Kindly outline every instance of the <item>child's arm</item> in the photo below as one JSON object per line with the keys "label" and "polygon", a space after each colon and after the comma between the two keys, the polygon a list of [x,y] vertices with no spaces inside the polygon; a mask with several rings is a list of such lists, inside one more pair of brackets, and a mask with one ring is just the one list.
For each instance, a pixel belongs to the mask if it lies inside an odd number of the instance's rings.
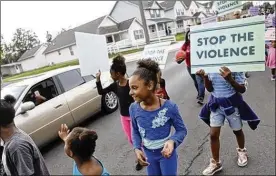
{"label": "child's arm", "polygon": [[138,125],[134,115],[135,113],[135,105],[134,103],[130,105],[129,111],[131,120],[132,128],[132,140],[134,149],[138,149],[141,150],[142,146],[141,147],[142,141],[140,134]]}
{"label": "child's arm", "polygon": [[244,73],[239,73],[237,72],[233,74],[235,74],[235,78],[233,78],[230,70],[226,67],[222,67],[220,71],[222,76],[223,76],[226,81],[229,82],[236,91],[240,93],[244,93],[246,91],[245,82],[245,78],[246,80]]}
{"label": "child's arm", "polygon": [[178,108],[176,104],[173,104],[172,110],[172,114],[173,114],[171,118],[174,129],[175,127],[175,133],[169,139],[174,141],[174,147],[176,148],[182,143],[184,139],[187,134],[187,130],[185,126],[182,118],[179,112]]}
{"label": "child's arm", "polygon": [[196,71],[196,74],[202,77],[204,81],[205,89],[206,87],[207,91],[212,92],[213,91],[213,87],[212,82],[209,78],[208,76],[202,68],[201,71],[200,69],[197,73]]}
{"label": "child's arm", "polygon": [[115,82],[111,84],[107,87],[103,89],[102,86],[101,81],[97,81],[99,82],[96,82],[96,84],[98,92],[99,95],[103,95],[107,93],[112,91],[116,93],[116,85],[117,87],[116,83],[117,82]]}

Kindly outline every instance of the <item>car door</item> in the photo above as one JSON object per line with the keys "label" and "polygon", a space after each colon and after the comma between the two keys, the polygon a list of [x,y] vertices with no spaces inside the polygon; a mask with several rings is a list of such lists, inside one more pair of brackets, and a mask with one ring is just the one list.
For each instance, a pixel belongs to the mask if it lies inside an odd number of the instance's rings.
{"label": "car door", "polygon": [[90,117],[97,112],[101,111],[101,96],[97,93],[95,78],[93,77],[85,77],[83,78],[77,68],[74,70],[68,71],[61,74],[57,75],[58,80],[59,80],[64,92],[64,95],[67,101],[70,110],[76,123],[79,123],[84,120]]}
{"label": "car door", "polygon": [[46,98],[46,101],[36,105],[34,109],[28,111],[23,114],[16,115],[15,121],[16,125],[21,129],[31,136],[32,138],[38,146],[42,146],[51,140],[58,136],[58,131],[60,128],[60,124],[64,123],[71,127],[75,124],[66,101],[65,97],[61,92],[59,88],[57,83],[53,78],[49,78],[37,84],[30,88],[30,89],[23,99],[22,103],[34,100],[33,98],[34,92],[38,91],[40,95]]}

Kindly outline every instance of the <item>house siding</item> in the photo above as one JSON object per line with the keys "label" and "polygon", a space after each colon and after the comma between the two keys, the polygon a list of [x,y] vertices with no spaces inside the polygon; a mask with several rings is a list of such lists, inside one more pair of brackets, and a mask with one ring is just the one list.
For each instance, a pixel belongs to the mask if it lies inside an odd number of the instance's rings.
{"label": "house siding", "polygon": [[127,20],[131,18],[135,17],[140,21],[141,21],[141,17],[139,7],[135,5],[128,2],[122,1],[118,1],[115,8],[114,8],[112,13],[109,15],[117,21],[120,22]]}
{"label": "house siding", "polygon": [[44,54],[43,53],[46,48],[45,46],[41,46],[37,52],[36,52],[34,57],[24,60],[20,61],[22,68],[24,72],[27,71],[32,70],[43,67],[47,65],[48,65]]}
{"label": "house siding", "polygon": [[104,19],[100,26],[100,27],[104,27],[116,25],[116,23],[109,18],[108,17]]}
{"label": "house siding", "polygon": [[128,31],[128,34],[131,41],[132,41],[132,45],[135,46],[138,41],[138,43],[143,42],[145,42],[145,35],[144,38],[142,39],[135,40],[134,33],[135,30],[140,30],[142,29],[144,33],[143,27],[136,21],[134,21],[130,27]]}
{"label": "house siding", "polygon": [[74,53],[74,55],[71,55],[70,52],[69,47],[64,48],[60,50],[59,50],[61,54],[60,56],[58,52],[59,51],[56,51],[49,53],[46,54],[46,60],[48,64],[56,64],[65,62],[77,59],[77,49],[76,45],[72,45],[74,46],[71,46]]}

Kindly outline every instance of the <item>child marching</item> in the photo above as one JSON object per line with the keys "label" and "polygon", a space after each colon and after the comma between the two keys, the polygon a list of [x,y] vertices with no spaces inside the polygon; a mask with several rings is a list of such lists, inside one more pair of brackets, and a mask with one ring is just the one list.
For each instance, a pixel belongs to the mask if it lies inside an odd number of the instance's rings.
{"label": "child marching", "polygon": [[[136,102],[130,106],[130,113],[132,124],[132,138],[137,158],[141,165],[146,166],[148,175],[177,175],[177,156],[176,149],[183,141],[187,134],[187,130],[179,112],[177,105],[169,100],[162,99],[156,96],[156,88],[158,79],[157,74],[159,70],[158,65],[155,61],[149,60],[142,60],[138,62],[138,67],[131,77],[129,82],[131,91],[130,94]],[[170,135],[172,125],[175,129],[175,134]]]}
{"label": "child marching", "polygon": [[242,127],[243,126],[242,121],[243,120],[247,121],[251,129],[255,130],[260,121],[257,116],[246,103],[243,99],[241,94],[246,91],[245,82],[246,78],[244,73],[233,73],[226,67],[222,67],[220,70],[220,74],[218,73],[205,74],[204,69],[197,72],[198,75],[201,75],[204,80],[205,86],[208,91],[211,92],[208,103],[203,107],[200,113],[200,118],[210,126],[210,133],[211,149],[212,157],[209,166],[203,171],[203,175],[212,175],[221,170],[222,170],[222,164],[220,158],[220,134],[221,128],[224,124],[226,118],[229,124],[229,125],[236,137],[238,145],[237,151],[238,157],[237,162],[238,166],[242,167],[246,166],[248,162],[247,151],[245,147],[245,139]]}

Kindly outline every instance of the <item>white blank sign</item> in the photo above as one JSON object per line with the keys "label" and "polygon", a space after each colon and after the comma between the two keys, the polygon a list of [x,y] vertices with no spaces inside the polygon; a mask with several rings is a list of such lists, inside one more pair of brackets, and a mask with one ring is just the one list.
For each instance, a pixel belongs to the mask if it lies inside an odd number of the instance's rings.
{"label": "white blank sign", "polygon": [[79,32],[75,32],[76,43],[79,62],[82,76],[93,75],[95,75],[100,69],[102,72],[110,70],[109,69],[109,62],[108,51],[106,41],[106,39],[104,35],[99,35],[84,33]]}

